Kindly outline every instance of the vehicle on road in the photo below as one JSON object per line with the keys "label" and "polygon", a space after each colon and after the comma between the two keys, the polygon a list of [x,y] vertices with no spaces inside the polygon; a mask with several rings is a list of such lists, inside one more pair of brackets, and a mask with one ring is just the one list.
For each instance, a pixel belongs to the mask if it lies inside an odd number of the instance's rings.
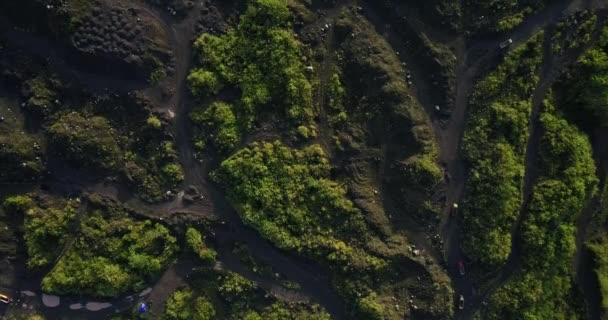
{"label": "vehicle on road", "polygon": [[451,206],[450,214],[451,216],[455,216],[457,213],[458,207],[458,203],[453,203],[452,208]]}
{"label": "vehicle on road", "polygon": [[459,297],[458,306],[459,310],[463,310],[464,308],[464,299],[463,295],[460,295]]}
{"label": "vehicle on road", "polygon": [[10,296],[2,294],[0,294],[0,302],[7,304],[11,302],[12,301],[12,297],[11,299]]}
{"label": "vehicle on road", "polygon": [[458,263],[458,269],[461,276],[465,275],[465,270],[464,265],[462,260],[459,260]]}
{"label": "vehicle on road", "polygon": [[499,49],[504,49],[509,46],[513,43],[513,40],[510,38],[500,43],[499,47],[501,48]]}

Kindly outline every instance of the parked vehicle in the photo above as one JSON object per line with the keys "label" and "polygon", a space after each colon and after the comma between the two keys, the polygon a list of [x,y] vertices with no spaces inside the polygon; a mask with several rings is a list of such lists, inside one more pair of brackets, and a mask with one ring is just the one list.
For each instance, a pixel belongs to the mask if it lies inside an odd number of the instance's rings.
{"label": "parked vehicle", "polygon": [[451,206],[450,214],[451,216],[455,216],[457,214],[458,208],[458,203],[453,203],[452,208]]}
{"label": "parked vehicle", "polygon": [[501,48],[499,49],[504,49],[509,46],[513,43],[513,40],[510,38],[500,43],[499,47]]}
{"label": "parked vehicle", "polygon": [[8,295],[0,294],[0,302],[7,304],[11,302],[12,300]]}
{"label": "parked vehicle", "polygon": [[463,310],[464,308],[464,299],[463,295],[460,295],[459,297],[458,306],[459,310]]}
{"label": "parked vehicle", "polygon": [[464,265],[462,260],[459,260],[458,263],[458,269],[461,276],[465,275],[465,270]]}

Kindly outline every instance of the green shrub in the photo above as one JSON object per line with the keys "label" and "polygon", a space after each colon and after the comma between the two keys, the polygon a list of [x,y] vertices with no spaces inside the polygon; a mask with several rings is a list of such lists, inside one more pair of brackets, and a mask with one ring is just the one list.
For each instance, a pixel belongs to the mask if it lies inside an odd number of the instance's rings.
{"label": "green shrub", "polygon": [[162,124],[160,120],[155,116],[150,116],[146,121],[146,123],[150,128],[155,129],[160,129],[162,126]]}
{"label": "green shrub", "polygon": [[28,196],[19,195],[6,198],[3,203],[3,209],[8,212],[12,214],[18,213],[21,214],[25,214],[30,208],[34,206],[34,201]]}
{"label": "green shrub", "polygon": [[227,152],[233,149],[240,139],[240,135],[235,116],[231,106],[222,102],[214,102],[205,110],[195,110],[190,116],[191,120],[197,125],[201,132],[197,134],[196,140],[203,142],[202,148],[207,145],[206,141],[210,142],[216,149],[223,152]]}
{"label": "green shrub", "polygon": [[169,163],[162,168],[162,172],[164,175],[168,183],[173,186],[183,182],[184,178],[184,173],[182,168],[179,164],[175,163]]}
{"label": "green shrub", "polygon": [[27,265],[29,269],[38,269],[49,265],[54,262],[60,251],[66,243],[69,235],[69,230],[70,224],[75,220],[78,204],[74,201],[61,201],[54,199],[50,199],[43,203],[36,203],[28,196],[13,196],[4,200],[3,207],[6,211],[10,211],[14,214],[22,214],[24,217],[24,238],[28,254]]}
{"label": "green shrub", "polygon": [[193,319],[192,308],[192,302],[193,292],[188,289],[183,290],[179,290],[173,293],[173,294],[166,303],[165,313],[163,318],[167,320],[188,320]]}
{"label": "green shrub", "polygon": [[215,309],[213,305],[209,300],[204,297],[198,297],[195,302],[194,309],[193,320],[212,320],[216,319],[216,313]]}
{"label": "green shrub", "polygon": [[218,290],[223,299],[229,302],[234,302],[234,303],[247,301],[249,297],[253,292],[255,290],[256,286],[255,282],[249,280],[238,274],[231,272],[221,277],[221,284]]}
{"label": "green shrub", "polygon": [[199,256],[202,260],[211,262],[215,260],[217,255],[216,251],[206,246],[202,238],[202,236],[195,228],[189,227],[186,232],[186,241],[191,250]]}
{"label": "green shrub", "polygon": [[377,298],[375,293],[372,293],[367,296],[359,299],[358,304],[358,313],[362,320],[383,320],[384,318],[383,313],[384,315],[384,306],[378,302],[376,298]]}
{"label": "green shrub", "polygon": [[193,93],[202,96],[217,93],[224,84],[238,86],[241,90],[240,100],[235,109],[238,121],[246,129],[250,128],[257,113],[273,105],[277,105],[279,111],[284,113],[295,128],[302,125],[308,127],[311,133],[316,132],[313,121],[314,115],[312,100],[312,86],[304,74],[303,55],[301,45],[295,37],[290,24],[291,15],[285,0],[252,0],[247,2],[247,8],[237,26],[219,37],[208,34],[201,35],[195,43],[202,67],[193,70],[189,78]]}

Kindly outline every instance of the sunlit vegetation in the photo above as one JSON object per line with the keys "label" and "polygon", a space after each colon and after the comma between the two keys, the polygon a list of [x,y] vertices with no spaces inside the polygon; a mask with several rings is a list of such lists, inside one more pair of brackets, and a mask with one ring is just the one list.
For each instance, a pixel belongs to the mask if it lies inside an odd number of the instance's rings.
{"label": "sunlit vegetation", "polygon": [[67,201],[48,197],[36,201],[29,196],[13,196],[4,200],[3,207],[6,212],[10,212],[13,215],[22,215],[24,219],[24,237],[27,248],[28,257],[27,264],[28,268],[33,270],[48,266],[54,262],[58,257],[61,250],[66,244],[71,225],[76,217],[76,212],[79,206],[78,202],[71,200]]}
{"label": "sunlit vegetation", "polygon": [[589,42],[597,24],[597,17],[594,13],[587,11],[581,11],[583,12],[578,12],[558,23],[556,29],[551,37],[552,50],[554,54],[563,54],[565,51],[580,48]]}
{"label": "sunlit vegetation", "polygon": [[540,121],[543,133],[541,138],[539,150],[539,167],[540,176],[534,185],[527,215],[521,227],[522,259],[522,270],[504,286],[498,289],[491,298],[487,312],[487,319],[576,319],[581,310],[576,304],[576,290],[573,286],[573,275],[571,265],[575,252],[576,219],[596,190],[598,181],[595,175],[595,165],[593,160],[591,146],[586,135],[563,118],[562,114],[547,99]]}
{"label": "sunlit vegetation", "polygon": [[292,128],[293,133],[298,133],[302,139],[316,136],[316,127],[313,120],[315,113],[312,102],[312,87],[304,72],[303,48],[291,29],[291,15],[285,0],[252,0],[247,2],[247,9],[241,17],[237,26],[219,37],[204,33],[195,43],[199,58],[199,68],[193,70],[188,79],[195,95],[202,97],[217,95],[225,87],[238,87],[242,95],[235,101],[233,110],[240,132],[250,129],[258,114],[264,111],[274,111],[286,117]]}
{"label": "sunlit vegetation", "polygon": [[215,261],[217,254],[215,250],[211,248],[206,245],[200,232],[196,228],[189,227],[186,232],[186,242],[191,250],[202,260],[210,262]]}
{"label": "sunlit vegetation", "polygon": [[240,132],[236,121],[236,117],[232,106],[226,103],[220,102],[215,102],[205,109],[200,108],[191,113],[190,117],[198,130],[195,139],[195,147],[200,150],[204,150],[207,145],[211,144],[212,147],[221,152],[227,152],[233,149],[240,140]]}
{"label": "sunlit vegetation", "polygon": [[577,62],[571,69],[571,73],[560,85],[560,91],[563,91],[563,98],[567,107],[567,111],[571,117],[581,124],[587,129],[591,129],[597,126],[606,127],[608,124],[608,26],[605,26],[596,44],[582,55]]}
{"label": "sunlit vegetation", "polygon": [[330,316],[320,307],[313,304],[281,302],[258,287],[256,283],[236,273],[220,271],[209,268],[202,268],[194,272],[188,287],[182,288],[177,291],[167,300],[162,319],[167,320],[206,320],[210,319],[259,320],[265,319],[280,320],[330,320]]}
{"label": "sunlit vegetation", "polygon": [[102,297],[113,297],[131,291],[142,290],[145,286],[147,281],[154,279],[172,260],[177,249],[176,240],[164,226],[148,221],[139,221],[132,218],[123,208],[113,205],[102,205],[91,203],[91,211],[81,218],[79,232],[50,273],[45,276],[42,282],[43,291],[58,294],[85,294]]}
{"label": "sunlit vegetation", "polygon": [[523,186],[525,153],[529,134],[528,125],[531,108],[531,99],[539,77],[542,55],[541,45],[543,37],[542,33],[535,36],[526,43],[515,49],[507,55],[501,65],[478,84],[470,99],[468,120],[463,141],[463,154],[471,169],[471,173],[467,183],[462,219],[466,232],[463,237],[463,249],[470,258],[489,268],[497,266],[505,262],[511,251],[511,229],[517,218],[523,200],[522,191]]}
{"label": "sunlit vegetation", "polygon": [[329,124],[333,127],[341,128],[347,124],[348,120],[348,115],[345,108],[346,96],[346,90],[342,82],[340,72],[334,72],[330,78],[327,85],[326,94]]}
{"label": "sunlit vegetation", "polygon": [[365,240],[365,231],[366,227],[361,214],[346,197],[346,191],[343,186],[329,179],[329,163],[322,149],[316,145],[300,150],[289,149],[279,142],[273,143],[258,143],[242,150],[223,162],[215,175],[215,179],[223,185],[229,198],[233,201],[245,223],[253,226],[265,237],[281,248],[300,252],[326,260],[336,267],[347,269],[379,269],[385,264],[382,260],[366,253],[359,248]]}
{"label": "sunlit vegetation", "polygon": [[201,296],[194,298],[192,290],[186,289],[177,291],[171,296],[167,302],[165,312],[163,319],[168,320],[212,320],[216,319],[216,312],[211,302],[203,296]]}

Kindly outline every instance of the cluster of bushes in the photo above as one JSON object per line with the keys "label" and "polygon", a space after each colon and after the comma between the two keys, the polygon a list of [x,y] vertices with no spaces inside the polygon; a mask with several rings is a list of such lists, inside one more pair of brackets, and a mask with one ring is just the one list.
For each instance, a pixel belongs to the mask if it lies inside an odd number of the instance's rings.
{"label": "cluster of bushes", "polygon": [[[194,290],[190,288],[181,289],[175,292],[167,302],[162,319],[169,320],[210,320],[219,318],[226,319],[260,320],[268,319],[328,320],[332,318],[317,306],[292,303],[279,302],[267,295],[262,299],[263,291],[257,289],[254,282],[248,280],[237,274],[229,272],[210,280],[217,286],[207,287],[203,290]],[[217,276],[213,271],[211,276]]]}
{"label": "cluster of bushes", "polygon": [[[304,72],[303,48],[291,29],[291,15],[285,0],[252,0],[247,2],[247,8],[236,27],[219,36],[204,33],[194,44],[199,53],[200,67],[191,72],[189,79],[193,93],[199,97],[216,96],[224,87],[237,86],[240,90],[240,98],[235,102],[233,111],[240,132],[250,129],[259,112],[266,110],[279,112],[287,118],[292,128],[292,132],[298,132],[302,139],[316,136],[316,127],[314,123],[315,113],[312,100],[312,87]],[[207,132],[218,137],[217,132]],[[215,145],[223,145],[219,141]]]}
{"label": "cluster of bushes", "polygon": [[605,26],[596,44],[582,55],[574,66],[572,66],[570,74],[561,81],[558,91],[563,92],[563,96],[559,97],[565,101],[566,110],[570,118],[574,119],[586,129],[591,129],[597,127],[608,127],[608,26]]}
{"label": "cluster of bushes", "polygon": [[195,124],[198,132],[195,133],[195,148],[202,151],[210,144],[215,149],[221,152],[227,152],[234,149],[240,138],[240,130],[237,123],[235,114],[233,110],[233,106],[227,103],[221,102],[213,102],[207,109],[199,108],[192,112],[190,116],[191,121]]}
{"label": "cluster of bushes", "polygon": [[558,23],[554,32],[551,38],[552,50],[554,54],[561,54],[568,50],[580,48],[589,42],[597,24],[597,17],[593,12],[587,11],[579,11]]}
{"label": "cluster of bushes", "polygon": [[216,312],[214,306],[206,297],[202,296],[195,297],[193,291],[189,289],[183,289],[175,292],[173,294],[166,303],[166,308],[163,317],[164,320],[212,320],[216,319]]}
{"label": "cluster of bushes", "polygon": [[189,227],[186,232],[186,242],[191,250],[200,258],[204,261],[209,261],[207,262],[215,261],[217,253],[214,249],[208,247],[203,240],[201,233],[197,230],[191,227]]}
{"label": "cluster of bushes", "polygon": [[372,270],[380,268],[385,264],[382,260],[368,254],[359,248],[366,238],[366,227],[361,212],[347,199],[345,187],[329,179],[330,165],[321,147],[316,145],[299,150],[290,149],[278,142],[272,143],[257,143],[238,152],[223,162],[214,175],[215,180],[224,186],[229,198],[236,206],[244,222],[254,227],[266,238],[280,248],[304,253],[330,262],[335,268],[353,269],[368,268]]}
{"label": "cluster of bushes", "polygon": [[462,217],[464,231],[463,248],[468,257],[488,268],[497,266],[506,261],[511,251],[511,227],[517,219],[522,202],[522,192],[525,167],[525,155],[529,132],[528,126],[531,109],[531,99],[539,77],[542,55],[542,32],[521,46],[509,53],[502,64],[477,85],[469,103],[469,116],[463,140],[463,155],[471,169],[470,177],[467,184]]}
{"label": "cluster of bushes", "polygon": [[592,154],[592,149],[587,136],[563,118],[561,112],[555,109],[550,101],[545,101],[545,108],[540,120],[542,134],[539,150],[539,169],[540,175],[534,185],[527,215],[521,227],[522,260],[522,270],[503,287],[497,290],[492,297],[487,312],[489,319],[520,319],[524,318],[543,319],[555,318],[572,319],[580,312],[577,308],[571,265],[576,250],[575,239],[577,217],[582,211],[590,197],[596,192],[598,181],[595,175],[595,166]]}
{"label": "cluster of bushes", "polygon": [[606,235],[605,235],[586,244],[586,246],[592,253],[594,264],[594,269],[599,286],[601,297],[601,306],[603,314],[608,313],[608,239]]}
{"label": "cluster of bushes", "polygon": [[348,118],[345,106],[346,98],[346,90],[341,80],[342,76],[338,69],[336,70],[330,78],[327,84],[326,101],[328,117],[328,121],[331,126],[335,128],[340,128],[346,125]]}
{"label": "cluster of bushes", "polygon": [[522,23],[526,17],[557,1],[554,0],[519,0],[515,1],[507,0],[493,0],[481,2],[470,0],[466,0],[463,5],[465,30],[473,34],[496,33],[505,33],[509,32]]}
{"label": "cluster of bushes", "polygon": [[48,266],[53,263],[57,259],[60,252],[67,242],[69,238],[71,224],[74,222],[79,204],[73,200],[65,200],[46,197],[35,200],[29,196],[12,196],[4,200],[3,205],[3,209],[12,215],[23,215],[24,227],[24,239],[26,244],[28,256],[27,263],[28,268],[33,269],[37,269]]}
{"label": "cluster of bushes", "polygon": [[102,297],[115,297],[126,292],[140,290],[145,287],[145,283],[157,277],[164,268],[171,262],[177,249],[176,241],[167,228],[159,224],[148,221],[139,221],[131,218],[123,207],[95,205],[91,204],[93,210],[80,220],[79,232],[74,241],[54,267],[44,278],[42,282],[42,287],[45,292],[60,294],[84,294]]}

